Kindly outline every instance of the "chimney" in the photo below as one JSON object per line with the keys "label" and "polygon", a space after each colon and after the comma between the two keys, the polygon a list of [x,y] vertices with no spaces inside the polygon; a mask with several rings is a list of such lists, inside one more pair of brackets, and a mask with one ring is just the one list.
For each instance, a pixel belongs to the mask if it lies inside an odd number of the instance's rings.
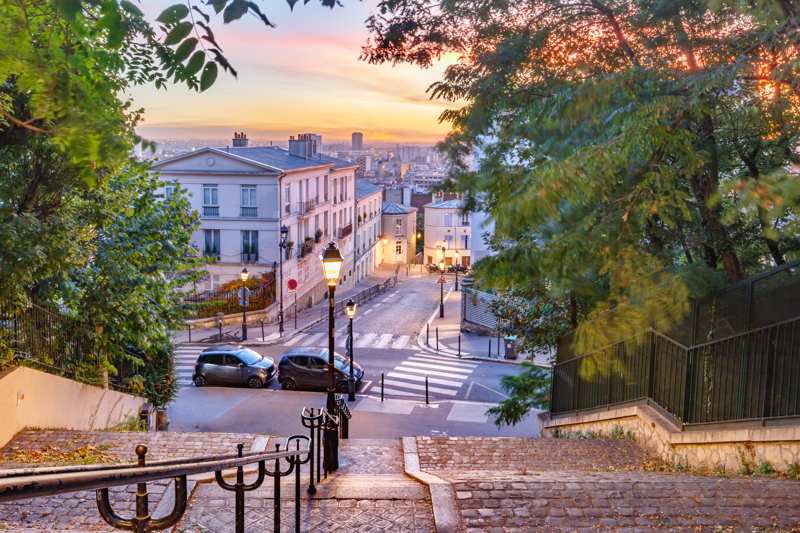
{"label": "chimney", "polygon": [[289,151],[291,155],[308,159],[315,157],[317,153],[317,136],[313,134],[298,134],[296,140],[294,136],[291,136],[289,140]]}
{"label": "chimney", "polygon": [[248,147],[248,140],[246,134],[243,132],[234,132],[233,147]]}

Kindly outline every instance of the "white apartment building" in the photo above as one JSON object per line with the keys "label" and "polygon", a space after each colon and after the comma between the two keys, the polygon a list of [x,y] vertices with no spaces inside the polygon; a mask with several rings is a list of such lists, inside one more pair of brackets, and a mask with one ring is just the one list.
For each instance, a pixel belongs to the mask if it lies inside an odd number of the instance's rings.
{"label": "white apartment building", "polygon": [[[322,300],[325,288],[319,256],[329,241],[336,241],[345,260],[340,281],[342,287],[350,287],[355,283],[354,226],[356,205],[355,164],[319,154],[314,135],[303,134],[289,140],[289,150],[273,146],[248,147],[245,134],[237,134],[230,148],[204,148],[159,161],[152,167],[166,183],[165,194],[169,194],[176,184],[187,190],[192,206],[200,215],[200,227],[192,239],[200,253],[214,260],[208,267],[207,290],[238,277],[244,265],[254,275],[275,270],[286,299],[288,279],[298,280],[298,307],[303,308]],[[284,249],[283,280],[278,277],[280,227],[288,226],[288,247]]]}
{"label": "white apartment building", "polygon": [[417,217],[417,208],[387,201],[383,205],[383,214],[382,218],[383,232],[382,244],[384,249],[383,254],[384,262],[392,264],[413,264],[416,256],[417,231],[416,227]]}
{"label": "white apartment building", "polygon": [[464,200],[454,199],[452,200],[437,200],[424,206],[424,264],[439,264],[443,259],[446,266],[456,263],[469,267],[473,259],[471,252],[472,241],[471,214],[463,212]]}
{"label": "white apartment building", "polygon": [[372,274],[383,261],[383,250],[379,244],[381,235],[382,189],[377,186],[362,179],[356,179],[356,237],[355,241],[356,269],[356,282],[357,282]]}

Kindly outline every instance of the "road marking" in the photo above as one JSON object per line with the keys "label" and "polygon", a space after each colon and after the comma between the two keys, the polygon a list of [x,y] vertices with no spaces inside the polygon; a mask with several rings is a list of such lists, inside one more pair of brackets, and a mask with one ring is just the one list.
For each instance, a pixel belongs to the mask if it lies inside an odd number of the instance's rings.
{"label": "road marking", "polygon": [[374,309],[371,308],[364,312],[364,315],[371,313]]}
{"label": "road marking", "polygon": [[[322,341],[324,336],[326,342],[327,340],[327,334],[324,332],[312,334],[304,340],[303,345],[306,346],[313,346]],[[323,346],[320,343],[319,346]]]}
{"label": "road marking", "polygon": [[398,366],[393,370],[409,373],[424,375],[430,375],[439,377],[461,379],[465,379],[469,377],[467,375],[450,373],[431,370],[407,367],[402,364]]}
{"label": "road marking", "polygon": [[366,347],[370,344],[377,334],[373,333],[367,333],[361,338],[355,341],[355,346],[361,348]]}
{"label": "road marking", "polygon": [[472,382],[476,385],[496,394],[506,399],[507,399],[511,398],[509,396],[501,392],[491,388],[487,386],[477,382]]}
{"label": "road marking", "polygon": [[[412,375],[393,371],[386,374],[386,376],[393,377],[415,381],[425,381],[425,376]],[[463,382],[440,379],[440,378],[429,378],[429,382],[441,385],[452,386],[460,388],[463,384]]]}
{"label": "road marking", "polygon": [[[388,384],[392,386],[398,386],[407,389],[425,391],[425,385],[413,383],[408,383],[389,379],[385,380],[385,384]],[[457,390],[438,388],[440,387],[433,387],[429,386],[428,388],[429,392],[435,393],[448,396],[454,396],[457,394]]]}
{"label": "road marking", "polygon": [[410,335],[402,335],[392,343],[391,348],[394,349],[403,349],[408,343],[410,339]]}
{"label": "road marking", "polygon": [[472,369],[465,369],[445,367],[436,364],[422,363],[410,361],[406,361],[401,364],[404,365],[425,369],[429,369],[446,371],[456,373],[456,375],[461,374],[465,377],[472,373]]}
{"label": "road marking", "polygon": [[303,333],[301,333],[285,342],[283,346],[292,346],[296,344],[303,339],[308,336],[307,334]]}
{"label": "road marking", "polygon": [[420,395],[416,393],[414,393],[398,390],[388,388],[384,387],[383,392],[384,390],[384,394],[389,394],[401,396],[414,397],[420,397]]}
{"label": "road marking", "polygon": [[382,334],[375,344],[374,342],[373,348],[382,349],[386,347],[391,341],[393,336],[392,334]]}
{"label": "road marking", "polygon": [[442,366],[444,368],[452,368],[473,369],[477,367],[477,365],[459,362],[455,359],[446,360],[436,359],[429,359],[420,355],[413,355],[407,360],[422,363],[434,364]]}

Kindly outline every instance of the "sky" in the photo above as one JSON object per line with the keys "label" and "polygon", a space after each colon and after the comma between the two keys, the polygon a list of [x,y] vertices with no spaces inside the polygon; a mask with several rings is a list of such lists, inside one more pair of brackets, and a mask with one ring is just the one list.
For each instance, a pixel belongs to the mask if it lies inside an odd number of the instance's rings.
{"label": "sky", "polygon": [[[239,74],[237,79],[221,71],[214,86],[200,94],[178,86],[159,91],[153,86],[136,87],[130,95],[136,105],[145,109],[145,119],[138,132],[149,139],[203,139],[232,137],[233,131],[245,131],[251,140],[271,140],[285,143],[289,135],[305,132],[322,133],[324,141],[349,140],[352,131],[363,131],[366,142],[405,142],[432,143],[442,139],[449,129],[448,125],[438,123],[438,115],[448,107],[445,102],[430,101],[425,91],[430,84],[440,79],[446,63],[442,62],[429,69],[408,65],[371,65],[358,59],[368,35],[364,21],[375,8],[378,0],[342,0],[343,6],[331,10],[312,0],[306,5],[299,1],[292,12],[285,1],[258,2],[276,28],[268,28],[250,14],[231,24],[223,24],[221,15],[212,20],[215,35],[227,57]],[[141,4],[149,18],[153,18],[175,0],[160,0]]]}

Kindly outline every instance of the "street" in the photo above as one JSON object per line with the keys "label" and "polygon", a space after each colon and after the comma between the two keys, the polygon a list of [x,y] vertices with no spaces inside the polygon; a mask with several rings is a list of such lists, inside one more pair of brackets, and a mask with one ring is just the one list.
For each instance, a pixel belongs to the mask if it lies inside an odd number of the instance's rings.
{"label": "street", "polygon": [[[538,435],[538,422],[534,414],[517,426],[498,429],[486,414],[486,410],[506,397],[500,384],[502,376],[519,372],[518,365],[458,358],[458,354],[443,347],[437,352],[433,336],[429,347],[425,345],[425,325],[438,311],[440,293],[436,277],[424,275],[400,279],[398,285],[358,308],[354,322],[354,360],[365,369],[365,378],[358,391],[356,401],[349,404],[353,415],[350,434],[354,437],[394,437],[410,435]],[[198,353],[206,347],[200,345],[183,345],[176,352],[176,373],[181,386],[178,396],[169,406],[170,429],[180,431],[261,432],[282,435],[304,432],[298,415],[303,407],[322,407],[325,401],[325,392],[283,391],[274,378],[265,389],[225,387],[194,387],[191,383],[193,365]],[[252,347],[257,351],[278,361],[287,348],[302,346],[327,347],[327,324],[325,320],[281,344]],[[335,336],[337,353],[346,354],[347,318],[342,315],[336,317]],[[458,308],[449,308],[453,325],[449,329],[457,328]],[[426,378],[428,382],[428,404],[425,396]],[[383,374],[383,401],[381,401],[381,378]]]}

